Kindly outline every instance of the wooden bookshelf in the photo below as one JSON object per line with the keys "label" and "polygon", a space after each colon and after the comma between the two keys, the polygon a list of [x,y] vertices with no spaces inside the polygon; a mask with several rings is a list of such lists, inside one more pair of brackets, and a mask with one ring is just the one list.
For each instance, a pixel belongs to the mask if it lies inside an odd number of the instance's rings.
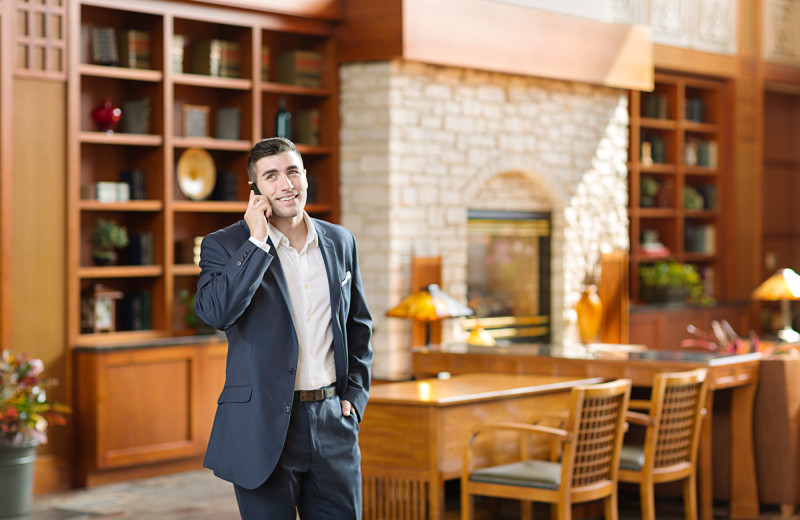
{"label": "wooden bookshelf", "polygon": [[[151,335],[165,337],[190,333],[176,318],[183,313],[175,295],[182,290],[194,291],[198,270],[174,263],[176,243],[212,232],[241,218],[247,194],[246,155],[255,141],[273,135],[274,120],[280,96],[293,114],[305,109],[319,110],[321,124],[318,143],[297,143],[316,186],[316,199],[307,207],[316,217],[338,221],[337,73],[332,23],[247,10],[149,0],[136,1],[88,0],[70,3],[69,105],[68,258],[68,344],[73,347],[89,339],[80,326],[81,292],[97,281],[122,291],[145,290],[151,295]],[[154,234],[154,266],[95,267],[90,252],[90,236],[97,218],[114,219],[130,232]],[[192,200],[183,195],[175,176],[176,163],[188,148],[202,148],[212,155],[217,172],[232,172],[241,177],[236,187],[236,200]],[[149,33],[150,70],[95,64],[91,51],[91,34],[94,27],[111,27],[118,31],[133,29]],[[149,99],[149,132],[142,135],[98,130],[90,114],[103,98],[109,98],[116,107],[131,98]],[[192,65],[193,44],[212,38],[238,44],[238,77],[222,77],[193,73]],[[275,78],[279,54],[296,49],[318,51],[324,60],[319,87],[279,83]],[[83,185],[99,182],[118,182],[121,169],[144,169],[146,199],[107,203],[80,198]],[[208,106],[210,114],[206,137],[188,137],[183,134],[182,107],[186,105]],[[240,118],[239,139],[215,138],[216,110],[223,107],[239,107]],[[183,61],[179,66],[174,63],[173,37],[183,37]],[[261,76],[262,47],[269,47],[269,76]],[[117,331],[90,340],[112,343],[129,331]]]}
{"label": "wooden bookshelf", "polygon": [[[80,447],[79,482],[90,485],[124,479],[199,465],[210,430],[216,398],[224,380],[225,341],[217,336],[203,336],[187,322],[187,296],[195,293],[200,268],[176,252],[177,244],[193,245],[195,239],[243,218],[248,193],[246,157],[254,142],[273,135],[275,116],[281,96],[292,113],[314,108],[319,114],[319,138],[315,143],[295,140],[315,185],[316,198],[306,206],[312,215],[334,222],[339,221],[338,172],[338,79],[333,20],[309,16],[307,4],[302,17],[286,14],[296,7],[287,6],[282,14],[209,4],[155,0],[78,0],[69,2],[67,241],[67,343],[74,372],[75,417]],[[95,64],[91,49],[93,27],[145,31],[149,36],[149,70]],[[114,220],[132,234],[152,235],[152,262],[141,266],[128,247],[114,265],[97,265],[91,255],[91,236],[99,218]],[[225,171],[234,176],[225,199],[215,194],[198,201],[184,195],[176,176],[176,166],[183,152],[198,147],[211,154],[219,180]],[[120,306],[117,300],[115,331],[96,333],[82,322],[82,298],[98,284],[122,293],[123,297],[138,298],[136,320],[122,319],[133,305]],[[122,123],[111,133],[98,128],[90,113],[105,97],[120,108],[126,100],[148,99],[149,122],[143,133],[124,133]],[[274,75],[279,54],[292,50],[318,51],[323,64],[318,87],[279,83]],[[234,78],[193,73],[192,54],[196,42],[215,39],[238,44]],[[120,171],[127,169],[144,170],[144,189],[135,200],[99,201],[84,193],[87,186],[100,182],[121,182]],[[209,107],[205,137],[185,136],[184,106]],[[217,138],[217,110],[232,107],[239,108],[238,137]],[[182,36],[183,62],[174,61],[173,39]],[[262,77],[262,47],[270,47],[269,75]],[[155,432],[148,422],[151,415],[171,425]],[[163,401],[164,394],[178,398]]]}
{"label": "wooden bookshelf", "polygon": [[694,264],[706,282],[707,291],[717,298],[721,298],[722,242],[726,191],[726,180],[732,175],[727,161],[729,124],[724,107],[728,105],[728,87],[724,81],[689,76],[662,74],[655,75],[655,89],[651,92],[631,91],[629,101],[630,125],[629,158],[630,287],[633,301],[640,301],[639,271],[641,266],[668,259]]}

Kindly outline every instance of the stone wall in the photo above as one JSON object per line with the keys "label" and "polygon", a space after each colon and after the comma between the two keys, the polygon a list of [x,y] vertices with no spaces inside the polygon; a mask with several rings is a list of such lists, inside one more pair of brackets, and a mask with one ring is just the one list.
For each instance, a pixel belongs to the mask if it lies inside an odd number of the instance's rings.
{"label": "stone wall", "polygon": [[411,256],[442,255],[444,289],[463,301],[466,296],[466,239],[467,209],[552,211],[552,335],[555,342],[576,339],[574,309],[586,275],[593,270],[601,248],[628,248],[627,187],[628,100],[624,91],[587,85],[399,61],[347,64],[340,68],[341,221],[356,234],[365,288],[374,319],[375,378],[400,379],[409,375],[410,324],[405,320],[384,317],[385,312],[409,293]]}

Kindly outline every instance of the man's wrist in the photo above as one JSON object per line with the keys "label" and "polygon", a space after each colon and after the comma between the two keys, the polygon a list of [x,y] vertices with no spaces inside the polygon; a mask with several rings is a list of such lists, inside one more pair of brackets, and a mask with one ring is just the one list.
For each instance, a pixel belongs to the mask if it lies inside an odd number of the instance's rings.
{"label": "man's wrist", "polygon": [[253,236],[249,236],[249,240],[258,247],[266,252],[269,252],[269,246],[266,241],[267,240],[261,240]]}

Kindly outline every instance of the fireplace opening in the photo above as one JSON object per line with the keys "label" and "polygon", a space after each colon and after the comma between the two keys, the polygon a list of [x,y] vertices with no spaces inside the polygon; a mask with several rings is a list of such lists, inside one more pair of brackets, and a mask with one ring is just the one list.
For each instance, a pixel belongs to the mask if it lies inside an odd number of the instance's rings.
{"label": "fireplace opening", "polygon": [[546,212],[468,210],[468,226],[467,295],[469,305],[475,312],[475,317],[464,321],[464,328],[468,332],[478,325],[484,328],[497,340],[512,342],[525,342],[548,343],[550,339],[550,295],[551,215]]}

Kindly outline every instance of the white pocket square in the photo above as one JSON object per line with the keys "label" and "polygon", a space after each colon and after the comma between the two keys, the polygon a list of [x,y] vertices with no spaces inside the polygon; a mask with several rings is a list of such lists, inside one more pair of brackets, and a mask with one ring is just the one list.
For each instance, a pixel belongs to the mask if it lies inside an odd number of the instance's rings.
{"label": "white pocket square", "polygon": [[347,271],[344,278],[341,282],[341,286],[343,286],[350,281],[351,277],[351,275],[350,271]]}

